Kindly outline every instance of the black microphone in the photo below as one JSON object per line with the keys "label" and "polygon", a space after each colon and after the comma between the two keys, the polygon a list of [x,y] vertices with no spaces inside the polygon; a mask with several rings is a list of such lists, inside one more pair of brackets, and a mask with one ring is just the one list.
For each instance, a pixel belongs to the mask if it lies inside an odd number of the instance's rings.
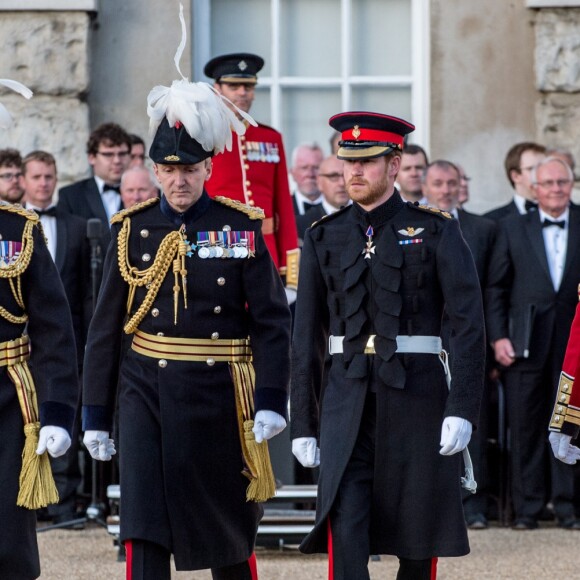
{"label": "black microphone", "polygon": [[87,222],[87,237],[91,243],[91,247],[94,242],[99,242],[101,235],[102,224],[100,219],[96,218],[90,218]]}
{"label": "black microphone", "polygon": [[100,219],[96,218],[91,218],[87,220],[87,229],[86,233],[90,246],[90,271],[92,294],[92,309],[94,314],[96,307],[99,279],[98,274],[101,262],[101,248],[100,243],[102,228],[102,223]]}

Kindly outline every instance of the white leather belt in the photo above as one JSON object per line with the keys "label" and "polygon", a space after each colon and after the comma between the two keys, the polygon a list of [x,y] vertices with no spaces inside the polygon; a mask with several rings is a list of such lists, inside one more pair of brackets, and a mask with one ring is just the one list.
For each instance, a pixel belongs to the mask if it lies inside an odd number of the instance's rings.
{"label": "white leather belt", "polygon": [[[397,347],[396,353],[436,354],[438,355],[443,351],[441,338],[437,336],[418,336],[400,335],[396,337]],[[331,355],[343,353],[343,344],[344,336],[331,336],[329,338],[329,352]],[[375,350],[374,345],[375,335],[371,335],[368,340],[365,349],[365,354],[375,354]]]}

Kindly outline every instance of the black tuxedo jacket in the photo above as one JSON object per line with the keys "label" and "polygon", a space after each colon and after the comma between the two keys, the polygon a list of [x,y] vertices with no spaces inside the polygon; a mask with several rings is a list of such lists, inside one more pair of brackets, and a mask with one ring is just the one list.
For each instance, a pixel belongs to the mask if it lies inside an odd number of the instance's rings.
{"label": "black tuxedo jacket", "polygon": [[580,281],[580,210],[570,207],[570,220],[564,273],[559,290],[555,291],[551,280],[539,214],[535,212],[503,219],[498,225],[498,236],[491,259],[486,292],[486,309],[488,336],[491,343],[501,338],[521,337],[524,329],[529,325],[529,357],[518,359],[520,370],[538,370],[547,363],[550,352],[562,362],[571,325],[578,299],[577,288]]}
{"label": "black tuxedo jacket", "polygon": [[496,221],[498,221],[507,217],[515,216],[520,214],[515,203],[512,198],[512,201],[506,205],[500,207],[490,211],[484,214],[483,217]]}
{"label": "black tuxedo jacket", "polygon": [[458,219],[463,236],[473,256],[482,289],[484,289],[487,283],[487,274],[496,237],[497,226],[495,222],[487,218],[470,213],[463,210],[458,210]]}
{"label": "black tuxedo jacket", "polygon": [[313,223],[321,218],[327,214],[322,204],[319,204],[314,207],[309,209],[305,214],[301,215],[296,215],[296,221],[298,236],[301,242],[303,240],[306,229],[310,227]]}
{"label": "black tuxedo jacket", "polygon": [[79,367],[82,363],[88,328],[92,312],[92,296],[90,280],[90,254],[88,242],[86,235],[87,229],[86,220],[78,216],[69,214],[57,208],[56,217],[56,251],[55,262],[70,306],[77,348]]}
{"label": "black tuxedo jacket", "polygon": [[[59,190],[59,196],[58,207],[64,211],[81,217],[87,220],[93,218],[97,218],[102,222],[100,247],[103,260],[111,238],[109,222],[95,178],[90,178],[74,183]],[[119,209],[121,209],[121,202],[119,197]]]}

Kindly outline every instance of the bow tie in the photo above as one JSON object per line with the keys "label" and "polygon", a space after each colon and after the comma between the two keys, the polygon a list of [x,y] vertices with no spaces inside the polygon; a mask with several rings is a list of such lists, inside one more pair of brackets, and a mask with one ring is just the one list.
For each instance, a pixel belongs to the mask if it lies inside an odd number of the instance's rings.
{"label": "bow tie", "polygon": [[307,202],[303,202],[303,207],[304,213],[308,212],[310,209],[315,208],[318,204],[309,203]]}
{"label": "bow tie", "polygon": [[534,202],[530,200],[525,200],[525,205],[524,205],[526,212],[530,211],[534,211],[537,210],[537,203]]}
{"label": "bow tie", "polygon": [[565,220],[554,221],[546,219],[542,222],[542,227],[544,228],[546,227],[555,226],[559,227],[563,229],[565,228]]}
{"label": "bow tie", "polygon": [[35,209],[34,211],[37,213],[39,217],[44,216],[48,216],[55,217],[56,215],[56,206],[53,206],[46,209]]}
{"label": "bow tie", "polygon": [[116,185],[110,184],[105,183],[103,187],[103,193],[107,191],[115,191],[118,193],[120,193],[120,185]]}

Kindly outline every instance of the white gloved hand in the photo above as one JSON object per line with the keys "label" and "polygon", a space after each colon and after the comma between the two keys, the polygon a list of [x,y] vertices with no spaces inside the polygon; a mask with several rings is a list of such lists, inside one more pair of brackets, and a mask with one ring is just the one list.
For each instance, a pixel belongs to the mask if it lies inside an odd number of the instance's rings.
{"label": "white gloved hand", "polygon": [[260,410],[255,414],[253,432],[257,443],[260,443],[264,440],[268,440],[270,439],[284,430],[286,426],[286,421],[283,416],[275,412],[267,410]]}
{"label": "white gloved hand", "polygon": [[314,468],[320,465],[320,450],[316,444],[317,442],[315,437],[301,437],[292,440],[292,453],[303,467],[310,468]]}
{"label": "white gloved hand", "polygon": [[554,456],[561,461],[571,465],[575,464],[580,457],[580,450],[578,447],[571,445],[571,436],[556,432],[550,432],[549,436],[549,440]]}
{"label": "white gloved hand", "polygon": [[68,433],[64,428],[57,426],[45,426],[40,429],[39,436],[39,442],[36,451],[37,455],[41,455],[47,450],[51,456],[56,458],[64,455],[71,445],[71,439]]}
{"label": "white gloved hand", "polygon": [[465,419],[457,417],[451,416],[445,418],[442,425],[440,444],[441,446],[440,454],[448,456],[464,450],[467,446],[470,440],[472,432],[472,424]]}
{"label": "white gloved hand", "polygon": [[87,430],[84,435],[83,442],[94,460],[109,461],[116,452],[113,439],[109,439],[109,433],[105,431],[91,430]]}

